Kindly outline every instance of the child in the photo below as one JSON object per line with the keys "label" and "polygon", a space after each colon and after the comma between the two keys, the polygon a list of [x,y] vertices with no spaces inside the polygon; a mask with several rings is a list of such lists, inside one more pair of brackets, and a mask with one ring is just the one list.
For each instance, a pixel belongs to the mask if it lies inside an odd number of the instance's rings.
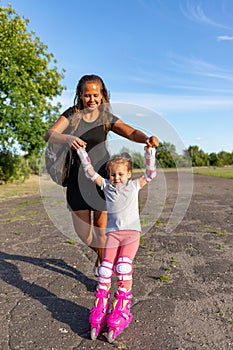
{"label": "child", "polygon": [[[107,237],[104,250],[104,258],[99,268],[98,286],[95,295],[96,298],[94,306],[90,313],[91,333],[91,337],[94,341],[100,332],[107,324],[109,328],[108,336],[108,340],[111,344],[117,336],[127,327],[132,320],[133,316],[130,312],[132,301],[132,285],[133,261],[139,246],[141,229],[138,205],[138,191],[156,176],[155,157],[155,149],[150,147],[145,147],[146,165],[146,172],[138,178],[134,180],[130,180],[132,173],[132,161],[128,154],[117,155],[111,158],[107,164],[109,179],[102,178],[94,169],[91,164],[90,159],[84,148],[79,148],[77,152],[79,156],[86,176],[98,185],[104,192],[107,206],[108,218],[106,233]],[[111,312],[109,311],[110,305],[110,295],[111,279],[115,271],[118,278],[118,289],[115,294],[115,298]]]}

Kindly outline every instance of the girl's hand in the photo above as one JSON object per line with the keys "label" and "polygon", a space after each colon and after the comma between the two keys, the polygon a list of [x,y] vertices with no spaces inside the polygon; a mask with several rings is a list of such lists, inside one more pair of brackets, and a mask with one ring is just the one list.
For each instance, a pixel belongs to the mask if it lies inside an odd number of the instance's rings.
{"label": "girl's hand", "polygon": [[158,139],[157,137],[153,136],[149,137],[146,141],[146,145],[149,147],[153,147],[157,148],[159,144]]}
{"label": "girl's hand", "polygon": [[86,142],[85,142],[81,139],[73,135],[69,135],[68,138],[67,142],[72,149],[77,150],[81,147],[86,148]]}

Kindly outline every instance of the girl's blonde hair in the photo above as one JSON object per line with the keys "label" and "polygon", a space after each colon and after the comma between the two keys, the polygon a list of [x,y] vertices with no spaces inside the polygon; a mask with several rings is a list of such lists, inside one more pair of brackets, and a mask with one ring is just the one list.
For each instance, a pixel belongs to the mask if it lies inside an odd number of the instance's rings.
{"label": "girl's blonde hair", "polygon": [[108,160],[107,165],[107,169],[109,173],[109,168],[114,164],[123,164],[127,166],[128,171],[132,171],[132,159],[130,155],[126,152],[123,152],[125,153],[115,155]]}

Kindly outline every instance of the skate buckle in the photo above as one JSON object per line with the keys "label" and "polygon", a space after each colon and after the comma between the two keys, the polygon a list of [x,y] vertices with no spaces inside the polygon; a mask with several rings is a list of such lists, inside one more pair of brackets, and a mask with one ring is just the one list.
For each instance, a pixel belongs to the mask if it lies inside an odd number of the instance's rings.
{"label": "skate buckle", "polygon": [[127,320],[129,319],[129,317],[126,313],[122,312],[122,316]]}

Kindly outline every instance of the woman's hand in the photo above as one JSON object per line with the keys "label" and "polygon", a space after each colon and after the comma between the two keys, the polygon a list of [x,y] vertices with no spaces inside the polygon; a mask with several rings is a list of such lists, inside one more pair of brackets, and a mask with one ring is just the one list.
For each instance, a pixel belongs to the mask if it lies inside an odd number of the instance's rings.
{"label": "woman's hand", "polygon": [[73,150],[77,150],[81,147],[86,148],[86,142],[85,142],[81,139],[73,135],[68,135],[67,143],[69,144],[70,148],[75,149]]}
{"label": "woman's hand", "polygon": [[148,138],[147,137],[146,144],[148,147],[153,147],[157,148],[159,144],[158,139],[157,137],[153,136],[152,136]]}

